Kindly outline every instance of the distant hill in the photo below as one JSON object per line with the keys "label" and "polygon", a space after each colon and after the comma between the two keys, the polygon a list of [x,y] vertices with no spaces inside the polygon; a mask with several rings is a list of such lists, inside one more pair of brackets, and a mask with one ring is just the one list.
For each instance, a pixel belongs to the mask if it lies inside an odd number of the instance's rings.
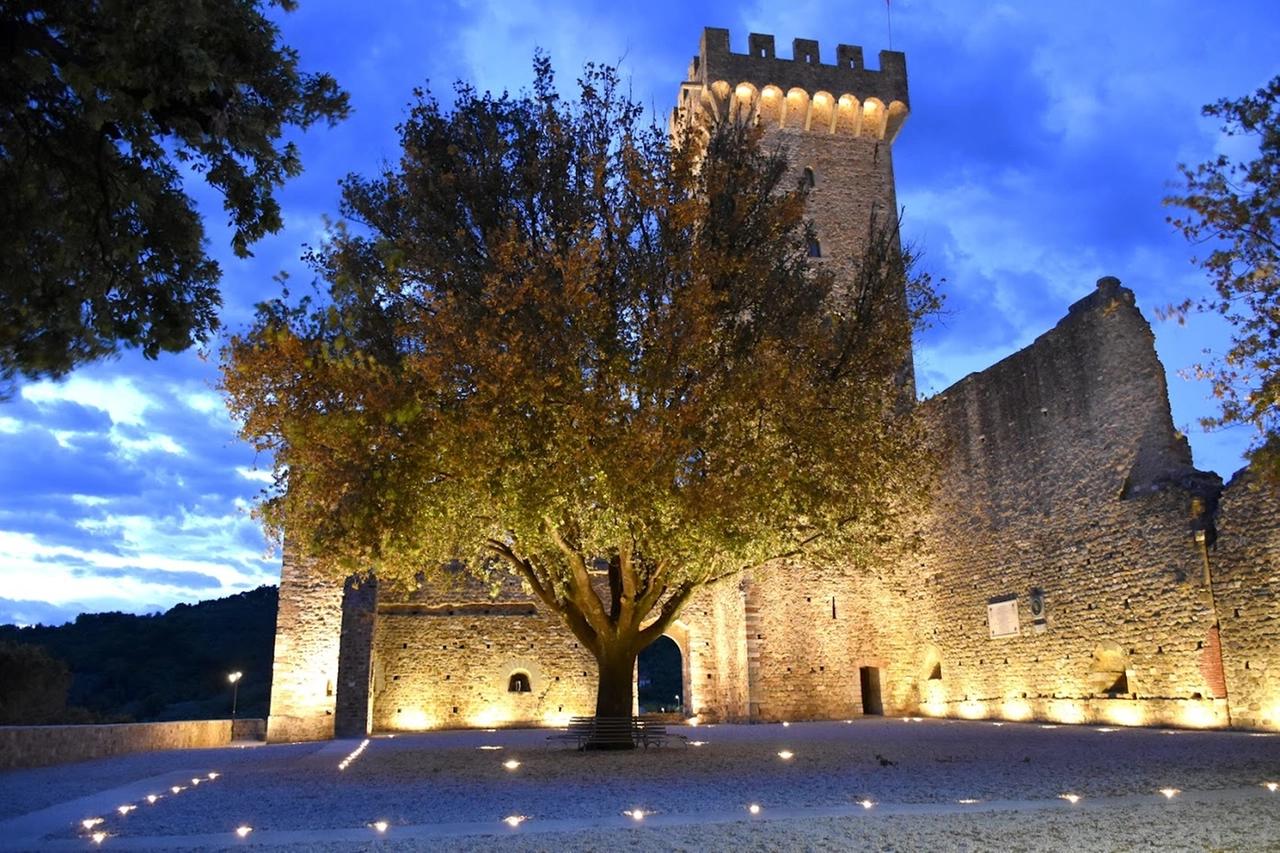
{"label": "distant hill", "polygon": [[0,625],[0,641],[41,646],[65,663],[73,675],[67,705],[83,707],[100,721],[150,721],[223,718],[230,716],[233,692],[227,674],[238,671],[244,674],[238,688],[237,717],[265,717],[268,711],[277,605],[277,587],[264,585],[252,591],[192,605],[179,604],[163,614],[137,615],[120,613],[82,614],[74,622],[56,627]]}

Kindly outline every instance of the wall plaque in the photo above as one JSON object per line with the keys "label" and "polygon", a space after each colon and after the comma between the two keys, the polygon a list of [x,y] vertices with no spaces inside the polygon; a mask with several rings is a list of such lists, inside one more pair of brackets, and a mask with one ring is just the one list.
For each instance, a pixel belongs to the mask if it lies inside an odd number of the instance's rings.
{"label": "wall plaque", "polygon": [[988,607],[988,620],[991,638],[1014,636],[1020,635],[1017,600],[1014,598],[1009,600],[989,602]]}

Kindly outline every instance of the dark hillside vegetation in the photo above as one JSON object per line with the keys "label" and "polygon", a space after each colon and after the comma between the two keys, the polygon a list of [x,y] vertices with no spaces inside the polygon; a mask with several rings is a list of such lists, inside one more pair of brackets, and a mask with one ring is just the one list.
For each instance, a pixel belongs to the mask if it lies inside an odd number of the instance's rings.
{"label": "dark hillside vegetation", "polygon": [[[141,615],[118,613],[82,614],[73,622],[58,627],[0,625],[0,644],[42,647],[72,673],[65,704],[73,709],[56,719],[30,719],[25,722],[118,722],[224,718],[231,715],[233,691],[227,674],[241,671],[236,710],[238,717],[265,717],[268,710],[277,602],[277,587],[263,586],[251,591],[193,605],[179,604],[163,614]],[[0,707],[25,707],[14,694],[24,689],[19,682],[2,679],[0,683]],[[39,714],[47,717],[54,713],[46,700]]]}

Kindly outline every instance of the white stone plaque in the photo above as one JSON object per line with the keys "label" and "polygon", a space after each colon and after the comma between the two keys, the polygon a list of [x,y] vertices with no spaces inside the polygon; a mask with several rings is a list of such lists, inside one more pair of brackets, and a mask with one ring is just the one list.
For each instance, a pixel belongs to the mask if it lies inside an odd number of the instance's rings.
{"label": "white stone plaque", "polygon": [[991,638],[1014,636],[1020,635],[1017,599],[988,604],[988,619]]}

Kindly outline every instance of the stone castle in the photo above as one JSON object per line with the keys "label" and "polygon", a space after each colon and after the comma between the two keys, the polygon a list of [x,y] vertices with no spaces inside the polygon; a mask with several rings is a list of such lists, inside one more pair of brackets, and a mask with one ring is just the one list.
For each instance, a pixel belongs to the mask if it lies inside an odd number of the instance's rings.
{"label": "stone castle", "polygon": [[[1187,442],[1174,429],[1151,328],[1118,280],[1105,278],[1032,345],[921,404],[944,457],[934,503],[918,522],[923,548],[914,556],[869,571],[827,566],[771,566],[704,589],[667,633],[681,651],[685,712],[705,721],[840,719],[878,713],[1017,720],[1280,730],[1280,499],[1243,470],[1228,483],[1193,467]],[[316,577],[286,551],[282,573],[268,739],[278,741],[357,736],[373,731],[555,724],[594,710],[595,661],[560,623],[510,581],[496,591],[468,584],[423,590],[407,599],[378,591],[375,583],[337,585]],[[903,54],[881,51],[878,70],[866,69],[861,48],[839,45],[834,65],[821,63],[817,41],[796,39],[791,60],[776,57],[773,36],[750,35],[748,54],[731,53],[727,29],[707,29],[681,89],[673,122],[705,110],[726,118],[757,121],[784,137],[798,175],[808,183],[819,242],[810,249],[841,276],[879,212],[896,213],[891,146],[910,110]]]}

